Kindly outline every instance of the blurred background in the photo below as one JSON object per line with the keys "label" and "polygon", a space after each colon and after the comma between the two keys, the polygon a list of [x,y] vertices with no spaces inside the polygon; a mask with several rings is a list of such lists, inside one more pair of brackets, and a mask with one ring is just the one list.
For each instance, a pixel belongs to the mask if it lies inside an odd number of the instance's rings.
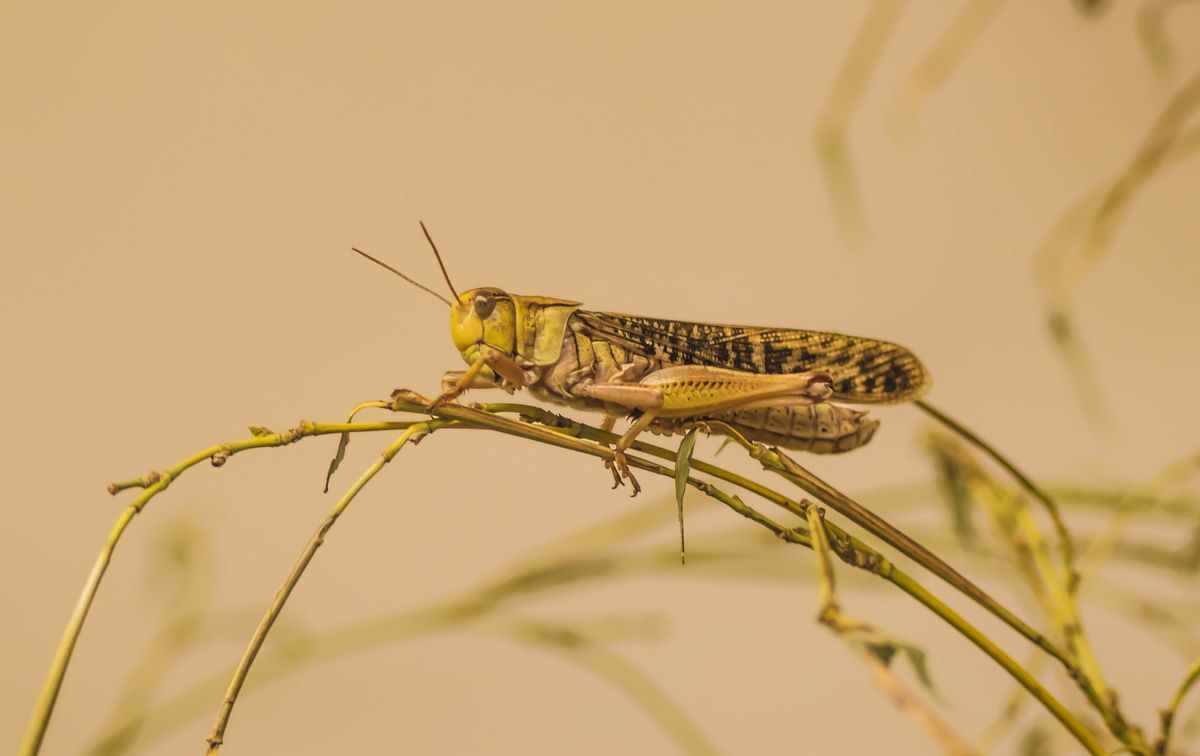
{"label": "blurred background", "polygon": [[[1200,647],[1193,536],[1199,517],[1189,476],[1198,450],[1199,127],[1200,3],[874,2],[833,3],[198,3],[12,4],[0,11],[0,238],[5,254],[2,476],[8,500],[0,598],[9,615],[0,632],[0,737],[15,746],[94,556],[130,493],[111,499],[104,485],[166,467],[215,442],[244,438],[248,424],[287,428],[301,418],[339,422],[353,405],[403,387],[434,394],[442,371],[460,368],[443,305],[350,253],[358,245],[440,291],[439,273],[417,225],[428,224],[459,290],[480,285],[583,301],[588,308],[672,318],[824,329],[894,340],[917,352],[935,377],[929,400],[966,422],[1056,492],[1091,491],[1063,503],[1069,527],[1082,538],[1107,531],[1113,511],[1093,502],[1150,490],[1179,516],[1150,507],[1124,518],[1111,558],[1089,564],[1081,597],[1087,631],[1128,716],[1151,728]],[[269,639],[230,723],[224,753],[935,753],[930,737],[877,690],[870,667],[814,619],[818,602],[812,555],[688,494],[688,564],[680,567],[671,482],[643,474],[644,494],[630,500],[596,460],[487,433],[443,433],[401,453],[332,530]],[[244,644],[314,527],[388,438],[358,435],[328,496],[320,492],[334,437],[240,455],[218,470],[197,466],[137,517],[118,550],[81,637],[44,746],[45,754],[198,752]],[[991,753],[1071,753],[1076,749],[1032,702],[989,731],[1014,694],[1010,678],[948,627],[887,584],[839,569],[844,610],[926,650],[934,695],[901,663],[894,671],[966,740]],[[822,477],[899,524],[1041,628],[1041,613],[982,518],[974,537],[957,537],[923,435],[930,422],[911,405],[874,410],[883,423],[871,445],[841,458],[803,458]],[[450,621],[438,609],[521,572],[520,564],[561,578],[514,592],[476,618]],[[1032,648],[914,567],[924,581],[1026,663]],[[1033,667],[1073,711],[1085,709],[1059,668]],[[766,479],[731,448],[720,462]],[[720,440],[700,439],[696,456],[710,459]],[[1181,723],[1180,753],[1199,742]]]}

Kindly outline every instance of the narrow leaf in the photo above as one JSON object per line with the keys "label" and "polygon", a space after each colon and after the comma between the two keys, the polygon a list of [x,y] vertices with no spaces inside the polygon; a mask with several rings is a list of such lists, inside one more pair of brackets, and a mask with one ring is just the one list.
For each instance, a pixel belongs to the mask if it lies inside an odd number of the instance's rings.
{"label": "narrow leaf", "polygon": [[918,681],[927,692],[939,700],[942,700],[935,686],[929,670],[927,655],[922,648],[893,638],[884,636],[873,640],[864,642],[863,646],[886,666],[890,666],[892,661],[899,655],[907,659]]}
{"label": "narrow leaf", "polygon": [[968,484],[968,475],[961,463],[961,456],[956,456],[956,451],[961,453],[962,449],[956,446],[947,438],[938,434],[927,437],[927,448],[937,469],[937,480],[950,513],[955,535],[965,544],[969,544],[977,538],[976,528],[972,519],[974,507]]}
{"label": "narrow leaf", "polygon": [[882,662],[886,666],[890,666],[892,660],[898,650],[895,644],[890,642],[868,642],[863,644],[866,650]]}
{"label": "narrow leaf", "polygon": [[929,670],[927,655],[923,649],[909,644],[901,644],[900,649],[908,660],[918,680],[926,691],[940,700],[940,696],[935,686]]}
{"label": "narrow leaf", "polygon": [[681,442],[678,449],[675,470],[675,487],[680,533],[681,555],[681,564],[686,564],[686,553],[684,531],[683,508],[683,502],[690,470],[690,462],[696,439],[697,428],[689,431]]}
{"label": "narrow leaf", "polygon": [[250,432],[253,437],[259,437],[273,434],[274,433],[271,429],[261,426],[248,426]]}
{"label": "narrow leaf", "polygon": [[340,435],[339,443],[334,457],[331,461],[328,470],[324,488],[324,493],[328,493],[332,476],[338,468],[343,460],[350,438],[350,433],[347,432]]}

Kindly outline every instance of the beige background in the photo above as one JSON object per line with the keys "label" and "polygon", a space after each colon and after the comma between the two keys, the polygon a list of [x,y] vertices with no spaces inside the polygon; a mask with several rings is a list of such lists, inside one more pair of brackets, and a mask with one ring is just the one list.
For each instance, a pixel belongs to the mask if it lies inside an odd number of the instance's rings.
{"label": "beige background", "polygon": [[[1175,76],[1157,76],[1139,46],[1131,3],[1089,20],[1066,2],[1009,2],[942,89],[925,103],[915,135],[894,135],[888,105],[955,12],[946,2],[906,8],[850,132],[871,227],[866,244],[849,250],[838,235],[812,143],[817,114],[868,3],[202,3],[10,4],[0,11],[0,239],[5,255],[2,469],[7,511],[0,598],[8,613],[0,637],[0,744],[15,744],[81,584],[121,504],[103,493],[105,483],[165,466],[214,441],[241,438],[248,423],[285,427],[300,418],[339,420],[351,405],[403,385],[432,393],[442,370],[460,368],[441,305],[348,253],[359,244],[433,286],[440,283],[416,221],[428,222],[460,289],[480,284],[582,300],[593,308],[661,316],[829,329],[896,339],[921,355],[937,379],[931,398],[970,422],[1041,478],[1127,484],[1196,449],[1200,159],[1180,164],[1146,186],[1106,261],[1081,288],[1077,307],[1113,416],[1107,430],[1092,429],[1046,336],[1032,268],[1034,250],[1071,202],[1122,167],[1173,90],[1200,64],[1200,8],[1181,8],[1170,22],[1181,55]],[[658,728],[609,684],[555,655],[469,630],[392,644],[310,667],[284,682],[249,686],[230,727],[227,753],[662,753],[674,748]],[[571,619],[656,612],[670,628],[662,639],[616,645],[690,713],[722,752],[740,754],[932,751],[924,735],[877,694],[863,666],[814,621],[814,586],[727,580],[685,567],[542,598],[526,606],[530,615]],[[650,479],[638,503],[609,488],[599,463],[486,435],[442,436],[403,453],[338,524],[287,608],[281,633],[322,629],[432,601],[473,584],[529,549],[658,497],[667,513],[656,543],[674,542],[668,482]],[[162,551],[180,531],[193,531],[216,626],[166,675],[158,702],[236,661],[262,609],[330,504],[319,490],[332,439],[238,457],[220,471],[198,467],[139,517],[119,550],[79,644],[44,751],[77,754],[96,739],[123,681],[159,628],[178,577],[164,576]],[[927,646],[950,720],[968,737],[987,725],[1011,687],[1003,675],[958,637],[894,592],[859,582],[845,588],[848,609]],[[1088,626],[1131,715],[1146,723],[1175,687],[1186,660],[1094,605]],[[931,477],[914,439],[923,422],[913,408],[880,409],[883,427],[868,449],[812,467],[869,504],[878,487]],[[198,753],[220,695],[212,694],[173,731],[137,744],[143,753]],[[705,529],[751,525],[698,505],[689,532],[700,549]],[[385,440],[359,438],[336,485],[346,485]],[[1013,593],[983,572],[971,572],[1004,597]],[[997,629],[1020,659],[1029,651]]]}

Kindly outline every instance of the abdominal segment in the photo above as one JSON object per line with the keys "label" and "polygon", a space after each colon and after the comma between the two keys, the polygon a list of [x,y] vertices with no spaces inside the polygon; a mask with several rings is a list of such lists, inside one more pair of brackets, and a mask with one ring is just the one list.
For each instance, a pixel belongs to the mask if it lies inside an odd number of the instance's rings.
{"label": "abdominal segment", "polygon": [[[706,418],[690,418],[674,420],[660,420],[650,426],[650,431],[663,435],[685,432],[691,428],[704,425],[706,421],[716,421],[730,425],[748,440],[788,449],[823,454],[843,453],[861,447],[870,441],[879,423],[865,412],[834,404],[820,403],[738,411]],[[720,433],[721,425],[711,425],[711,431]]]}

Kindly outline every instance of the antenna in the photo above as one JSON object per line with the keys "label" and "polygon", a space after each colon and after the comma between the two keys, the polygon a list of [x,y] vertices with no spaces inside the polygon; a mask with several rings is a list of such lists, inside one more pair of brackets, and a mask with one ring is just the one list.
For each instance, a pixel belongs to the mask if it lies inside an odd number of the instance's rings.
{"label": "antenna", "polygon": [[352,246],[351,250],[357,253],[397,275],[418,288],[432,295],[449,306],[453,304],[443,296],[416,281],[389,265],[365,252]]}
{"label": "antenna", "polygon": [[459,296],[454,288],[438,250],[423,221],[419,221],[422,230],[426,238],[431,246],[448,285],[456,300],[458,300]]}

